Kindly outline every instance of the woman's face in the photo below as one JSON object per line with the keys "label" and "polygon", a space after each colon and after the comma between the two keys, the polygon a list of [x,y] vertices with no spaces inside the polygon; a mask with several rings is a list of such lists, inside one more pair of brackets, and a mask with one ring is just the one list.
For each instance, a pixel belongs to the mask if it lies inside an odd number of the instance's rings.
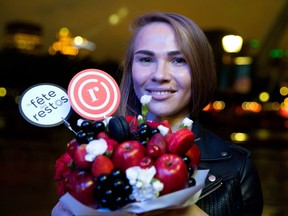
{"label": "woman's face", "polygon": [[189,104],[191,96],[191,72],[183,56],[180,52],[176,42],[174,33],[169,24],[158,22],[149,24],[142,28],[136,37],[134,48],[134,55],[132,69],[132,76],[134,83],[134,89],[138,98],[145,94],[152,96],[152,100],[149,105],[149,112],[159,119],[168,118],[182,118],[189,113]]}

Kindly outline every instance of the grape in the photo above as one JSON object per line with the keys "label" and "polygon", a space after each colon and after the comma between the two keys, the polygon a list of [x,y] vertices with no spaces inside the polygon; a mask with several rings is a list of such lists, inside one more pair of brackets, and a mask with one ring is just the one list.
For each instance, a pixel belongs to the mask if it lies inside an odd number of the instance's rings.
{"label": "grape", "polygon": [[77,142],[81,144],[86,143],[87,143],[87,133],[82,130],[81,129],[78,133],[77,131],[76,138]]}
{"label": "grape", "polygon": [[128,197],[132,192],[132,186],[130,184],[126,184],[124,187],[124,194]]}
{"label": "grape", "polygon": [[102,174],[98,176],[97,180],[97,184],[101,185],[108,184],[109,184],[110,180],[110,178],[108,174]]}
{"label": "grape", "polygon": [[113,188],[114,188],[116,192],[123,192],[124,186],[125,186],[125,182],[120,179],[117,179],[113,181]]}
{"label": "grape", "polygon": [[95,196],[101,208],[108,208],[111,210],[115,210],[122,207],[132,201],[128,198],[132,192],[132,188],[124,172],[119,169],[115,168],[116,169],[113,169],[109,175],[107,174],[103,174],[98,177],[96,182],[95,191]]}
{"label": "grape", "polygon": [[191,187],[196,185],[196,181],[194,177],[190,177],[189,179],[188,186]]}
{"label": "grape", "polygon": [[101,197],[102,198],[98,200],[98,201],[101,206],[101,207],[106,208],[108,208],[109,204],[109,200],[105,199],[107,198]]}
{"label": "grape", "polygon": [[87,143],[88,143],[96,138],[96,136],[94,132],[93,131],[89,131],[89,133],[88,131],[86,137]]}
{"label": "grape", "polygon": [[145,123],[141,124],[139,127],[139,132],[138,130],[140,142],[141,141],[149,140],[149,139],[151,135],[151,129],[149,125]]}
{"label": "grape", "polygon": [[189,166],[188,169],[189,176],[192,176],[194,174],[194,170],[192,166]]}
{"label": "grape", "polygon": [[142,146],[143,145],[145,147],[147,147],[148,141],[149,140],[145,140],[140,142]]}
{"label": "grape", "polygon": [[188,169],[189,169],[191,161],[191,159],[187,156],[185,156],[182,158],[186,165]]}
{"label": "grape", "polygon": [[88,120],[84,120],[81,124],[80,126],[81,130],[85,131],[86,132],[92,131],[92,128],[93,130],[92,122]]}
{"label": "grape", "polygon": [[138,140],[139,141],[140,140],[139,135],[139,133],[135,131],[130,133],[130,138],[133,140]]}
{"label": "grape", "polygon": [[103,121],[95,121],[93,124],[93,128],[96,134],[101,133],[99,132],[104,132],[106,128],[105,129],[105,125]]}
{"label": "grape", "polygon": [[151,136],[151,138],[154,134],[159,133],[160,133],[160,132],[158,128],[153,128],[153,130],[152,128],[150,132]]}
{"label": "grape", "polygon": [[121,179],[126,178],[125,173],[121,170],[117,168],[114,168],[111,172],[110,174],[111,178],[115,179],[120,178]]}

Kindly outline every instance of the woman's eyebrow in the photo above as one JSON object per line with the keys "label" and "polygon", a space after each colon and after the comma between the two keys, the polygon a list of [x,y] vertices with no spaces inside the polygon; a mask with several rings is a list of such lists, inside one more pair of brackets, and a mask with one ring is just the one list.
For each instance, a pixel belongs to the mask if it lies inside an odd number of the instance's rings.
{"label": "woman's eyebrow", "polygon": [[[138,50],[140,51],[136,51],[134,54],[134,55],[139,54],[141,54],[153,56],[155,55],[154,52],[147,50]],[[167,56],[170,56],[181,55],[181,52],[177,50],[173,51],[169,51],[167,54]]]}
{"label": "woman's eyebrow", "polygon": [[136,52],[135,51],[134,55],[139,54],[141,54],[153,56],[155,55],[152,51],[146,50],[140,50]]}
{"label": "woman's eyebrow", "polygon": [[171,51],[166,54],[169,56],[181,55],[180,51],[176,50],[175,51]]}

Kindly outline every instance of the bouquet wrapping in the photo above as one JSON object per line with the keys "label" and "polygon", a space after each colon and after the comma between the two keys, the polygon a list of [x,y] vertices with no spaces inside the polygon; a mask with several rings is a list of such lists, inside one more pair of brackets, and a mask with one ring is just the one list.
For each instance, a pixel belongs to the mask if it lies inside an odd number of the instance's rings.
{"label": "bouquet wrapping", "polygon": [[[160,209],[171,209],[184,208],[196,203],[198,199],[202,189],[204,185],[205,179],[208,173],[208,170],[197,170],[195,177],[197,184],[193,187],[177,191],[160,197],[152,200],[148,200],[143,202],[137,202],[131,203],[120,209],[115,211],[113,211],[113,215],[118,216],[123,216],[131,214],[138,214]],[[68,193],[65,193],[60,199],[64,206],[75,215],[100,216],[106,216],[111,214],[111,211],[106,209],[95,209],[84,205]]]}
{"label": "bouquet wrapping", "polygon": [[186,117],[177,131],[173,133],[168,121],[158,123],[146,120],[149,100],[141,97],[142,115],[136,117],[132,116],[119,116],[106,118],[102,121],[95,121],[79,119],[77,123],[78,130],[75,138],[68,142],[66,152],[58,158],[55,164],[55,179],[57,183],[57,191],[63,204],[75,215],[112,215],[127,215],[127,213],[142,213],[160,209],[174,209],[187,207],[197,202],[209,170],[197,170],[200,158],[200,150],[194,142],[194,135],[191,129],[193,121]]}

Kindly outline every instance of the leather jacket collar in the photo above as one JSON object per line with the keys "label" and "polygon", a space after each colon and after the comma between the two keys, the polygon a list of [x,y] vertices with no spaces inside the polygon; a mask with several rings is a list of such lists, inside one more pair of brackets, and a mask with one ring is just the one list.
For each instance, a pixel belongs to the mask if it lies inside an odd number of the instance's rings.
{"label": "leather jacket collar", "polygon": [[201,153],[201,157],[200,161],[214,161],[227,160],[231,158],[232,156],[232,152],[230,148],[225,143],[221,138],[214,134],[210,132],[207,132],[207,130],[203,128],[199,121],[195,121],[193,124],[192,130],[195,136],[195,142],[200,149]]}

